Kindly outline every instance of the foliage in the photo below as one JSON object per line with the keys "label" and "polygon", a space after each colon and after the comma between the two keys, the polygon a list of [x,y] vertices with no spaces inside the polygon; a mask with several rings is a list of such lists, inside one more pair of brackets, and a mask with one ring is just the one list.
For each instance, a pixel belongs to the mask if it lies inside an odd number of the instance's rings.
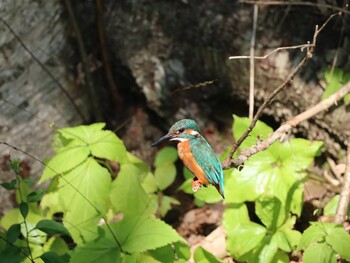
{"label": "foliage", "polygon": [[336,256],[337,252],[343,259],[350,261],[350,251],[347,244],[350,244],[350,235],[346,232],[342,226],[328,223],[314,222],[303,234],[303,235],[298,246],[298,250],[304,249],[303,260],[304,263],[313,262],[337,262]]}
{"label": "foliage", "polygon": [[[47,163],[40,182],[51,180],[48,189],[32,189],[33,180],[21,178],[20,160],[11,160],[10,167],[14,173],[14,178],[7,182],[0,183],[5,189],[16,192],[18,207],[7,213],[0,221],[0,225],[7,233],[0,233],[0,254],[2,262],[102,262],[187,262],[190,257],[190,250],[184,239],[170,226],[161,220],[173,205],[180,204],[176,199],[163,193],[174,181],[177,173],[175,163],[178,158],[176,150],[170,147],[165,147],[159,151],[154,161],[153,170],[141,160],[127,151],[123,143],[113,132],[104,130],[104,123],[98,123],[87,126],[59,129],[54,136],[53,147],[56,153]],[[276,142],[265,151],[251,157],[245,164],[242,171],[234,169],[224,171],[226,194],[223,223],[227,236],[227,249],[236,260],[251,262],[289,262],[288,254],[297,250],[304,250],[303,261],[335,262],[337,254],[349,261],[350,256],[345,244],[350,243],[350,237],[341,226],[324,223],[314,223],[302,234],[294,229],[296,218],[301,214],[303,199],[303,183],[306,179],[305,170],[310,166],[322,147],[322,142],[312,142],[302,139],[291,139],[284,143]],[[206,203],[215,203],[222,199],[213,186],[194,193],[190,184],[194,176],[184,168],[184,183],[178,188],[194,196],[195,203],[200,206]],[[258,122],[251,134],[242,144],[241,149],[248,148],[272,133],[272,129],[262,122]],[[222,262],[204,249],[198,246],[193,255],[195,262]],[[234,116],[233,132],[236,140],[249,125],[249,119]],[[338,199],[337,195],[325,208],[325,213],[334,214]],[[251,219],[251,213],[255,213],[256,220]],[[222,159],[228,154],[223,153]]]}
{"label": "foliage", "polygon": [[[173,229],[154,215],[164,216],[173,204],[178,204],[177,200],[161,192],[175,181],[176,171],[174,163],[177,159],[177,151],[171,148],[164,148],[156,157],[154,174],[145,163],[126,151],[124,144],[112,131],[101,130],[105,126],[102,122],[87,126],[59,129],[54,136],[53,149],[57,152],[47,163],[40,182],[51,179],[51,183],[46,192],[42,189],[32,190],[18,175],[20,169],[18,160],[11,162],[11,168],[16,174],[16,179],[0,184],[8,190],[16,189],[20,193],[19,207],[6,214],[1,221],[1,226],[8,231],[1,244],[1,255],[12,255],[14,246],[22,251],[21,259],[31,262],[59,262],[75,262],[96,262],[97,258],[101,262],[128,262],[136,258],[151,257],[149,251],[164,247],[169,244],[176,244],[188,259],[188,255],[181,244],[186,241]],[[69,254],[66,242],[59,242],[62,236],[71,237],[77,246]],[[112,162],[121,168],[115,180],[111,166]],[[62,223],[52,220],[58,216]],[[27,242],[19,239],[21,233]]]}
{"label": "foliage", "polygon": [[[342,69],[336,68],[332,69],[334,70],[326,69],[325,72],[325,78],[327,85],[327,86],[323,94],[322,99],[326,99],[327,98],[342,88],[346,83],[350,81],[350,73],[345,73]],[[350,95],[346,95],[344,98],[345,103],[350,101]]]}
{"label": "foliage", "polygon": [[[272,262],[276,261],[289,262],[287,254],[295,249],[301,237],[301,233],[293,229],[295,222],[295,215],[300,216],[303,202],[302,183],[306,176],[304,170],[310,165],[322,146],[322,142],[312,142],[302,139],[292,139],[285,143],[276,142],[266,150],[253,156],[246,162],[242,171],[234,170],[228,171],[232,176],[226,176],[226,187],[227,193],[225,201],[228,206],[224,213],[224,226],[228,234],[227,241],[227,248],[235,258],[241,261],[256,262]],[[248,139],[242,144],[242,148],[250,147],[256,143],[257,138],[264,140],[273,130],[262,122],[258,122]],[[233,128],[234,136],[236,140],[248,126],[250,122],[247,118],[240,118],[235,115]],[[255,202],[255,213],[261,222],[260,224],[251,221],[245,202]]]}

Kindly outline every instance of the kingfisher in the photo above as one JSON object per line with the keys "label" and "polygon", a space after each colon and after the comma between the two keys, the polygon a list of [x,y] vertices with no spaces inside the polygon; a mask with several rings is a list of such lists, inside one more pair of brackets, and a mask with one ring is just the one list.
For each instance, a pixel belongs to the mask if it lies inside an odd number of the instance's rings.
{"label": "kingfisher", "polygon": [[179,156],[185,165],[191,172],[195,176],[192,182],[192,190],[195,192],[202,188],[203,184],[205,187],[210,184],[214,186],[224,199],[224,183],[223,170],[220,161],[212,148],[206,140],[200,133],[198,124],[193,119],[183,119],[178,121],[169,129],[168,133],[152,144],[151,147],[156,146],[165,141],[178,141],[177,147]]}

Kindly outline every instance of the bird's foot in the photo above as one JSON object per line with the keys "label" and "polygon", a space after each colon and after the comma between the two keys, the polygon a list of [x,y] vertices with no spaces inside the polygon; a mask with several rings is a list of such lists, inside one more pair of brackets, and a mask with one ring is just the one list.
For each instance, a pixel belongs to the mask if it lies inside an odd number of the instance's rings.
{"label": "bird's foot", "polygon": [[195,179],[193,179],[192,184],[192,188],[193,192],[197,192],[200,188],[201,189],[203,184],[197,179],[197,181],[195,177]]}

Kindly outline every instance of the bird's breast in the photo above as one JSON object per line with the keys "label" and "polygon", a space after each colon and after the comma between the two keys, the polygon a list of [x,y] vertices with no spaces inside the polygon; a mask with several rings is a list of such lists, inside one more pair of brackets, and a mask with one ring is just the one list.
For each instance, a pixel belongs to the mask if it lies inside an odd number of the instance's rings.
{"label": "bird's breast", "polygon": [[181,159],[186,167],[196,176],[198,180],[204,184],[209,184],[208,180],[206,178],[205,173],[201,167],[199,165],[193,155],[190,146],[189,140],[181,142],[179,142],[177,146],[180,159]]}

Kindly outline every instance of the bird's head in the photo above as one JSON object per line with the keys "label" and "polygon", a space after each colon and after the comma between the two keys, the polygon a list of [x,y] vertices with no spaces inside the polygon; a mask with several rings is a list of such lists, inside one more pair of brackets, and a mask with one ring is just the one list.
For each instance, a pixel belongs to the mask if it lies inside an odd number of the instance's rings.
{"label": "bird's head", "polygon": [[182,142],[193,139],[197,138],[199,135],[199,127],[197,123],[193,120],[189,119],[182,119],[174,124],[169,130],[168,133],[152,144],[151,147],[153,147],[163,142],[168,141],[178,141]]}

